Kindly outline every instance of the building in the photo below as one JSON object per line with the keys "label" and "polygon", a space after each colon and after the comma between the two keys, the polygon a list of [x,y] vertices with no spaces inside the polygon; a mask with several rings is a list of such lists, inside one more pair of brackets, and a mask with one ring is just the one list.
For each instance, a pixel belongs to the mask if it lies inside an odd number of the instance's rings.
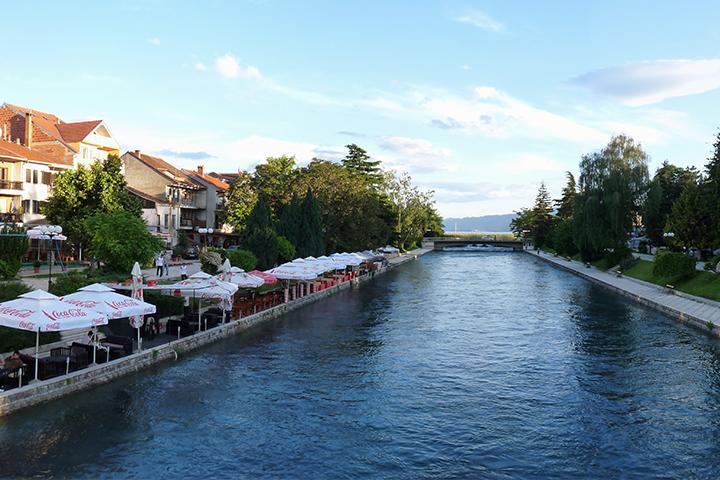
{"label": "building", "polygon": [[90,163],[94,160],[105,160],[109,154],[119,155],[120,149],[119,145],[112,135],[108,127],[103,120],[97,120],[77,122],[65,122],[56,115],[10,104],[4,103],[0,108],[0,128],[3,132],[1,137],[11,142],[18,142],[33,150],[38,151],[57,160],[63,157],[66,162],[69,157],[73,166]]}
{"label": "building", "polygon": [[54,178],[59,172],[96,159],[106,159],[109,154],[119,154],[119,146],[102,120],[83,122],[65,122],[56,115],[5,103],[0,106],[0,221],[28,224],[44,223],[44,216],[40,213],[42,205],[50,197]]}
{"label": "building", "polygon": [[188,175],[198,184],[205,188],[200,194],[205,196],[204,202],[205,207],[204,211],[199,212],[199,220],[204,221],[208,228],[212,228],[219,231],[232,232],[224,224],[224,214],[226,202],[226,197],[229,192],[230,186],[229,184],[209,174],[205,174],[203,166],[198,166],[196,170],[182,170]]}
{"label": "building", "polygon": [[41,213],[41,208],[43,204],[49,197],[54,179],[57,173],[72,167],[72,158],[64,156],[52,157],[35,149],[31,149],[17,142],[11,142],[0,138],[0,222],[9,223],[38,224],[44,222],[44,217]]}
{"label": "building", "polygon": [[151,231],[169,239],[171,245],[177,244],[179,230],[189,234],[198,229],[207,227],[206,202],[206,189],[186,173],[160,158],[146,154],[138,150],[125,152],[121,157],[128,190],[143,201],[143,215]]}

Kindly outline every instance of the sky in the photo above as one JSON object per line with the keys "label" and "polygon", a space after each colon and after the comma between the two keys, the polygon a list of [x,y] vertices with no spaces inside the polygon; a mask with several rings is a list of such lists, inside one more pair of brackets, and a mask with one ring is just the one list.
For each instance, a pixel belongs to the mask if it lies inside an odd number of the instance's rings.
{"label": "sky", "polygon": [[439,212],[446,218],[508,213],[531,204],[541,180],[557,198],[567,170],[577,173],[580,156],[600,149],[616,134],[625,133],[639,141],[650,156],[651,172],[665,159],[679,166],[704,166],[720,123],[720,29],[720,2],[700,1],[436,1],[307,1],[252,0],[187,2],[156,0],[111,2],[13,2],[3,6],[5,37],[0,74],[0,101],[54,113],[66,121],[104,119],[124,150],[142,149],[182,167],[230,172],[253,167],[269,156],[294,155],[301,165],[316,157],[339,161],[350,142],[361,146],[386,167],[409,172],[421,188],[434,190]]}

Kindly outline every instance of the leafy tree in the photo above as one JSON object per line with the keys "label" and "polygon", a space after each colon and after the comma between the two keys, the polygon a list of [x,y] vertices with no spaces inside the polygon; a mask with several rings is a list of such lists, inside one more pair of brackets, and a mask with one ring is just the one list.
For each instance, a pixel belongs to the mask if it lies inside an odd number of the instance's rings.
{"label": "leafy tree", "polygon": [[284,236],[277,236],[278,245],[278,249],[279,261],[285,262],[293,260],[296,256],[296,250],[292,243]]}
{"label": "leafy tree", "polygon": [[714,150],[713,155],[709,158],[705,168],[705,175],[702,182],[701,194],[703,203],[702,207],[704,214],[710,221],[707,226],[706,238],[701,239],[700,243],[710,246],[716,246],[720,244],[720,132],[717,133],[713,146]]}
{"label": "leafy tree", "polygon": [[320,211],[311,188],[308,188],[302,203],[299,230],[296,246],[298,255],[302,257],[313,256],[320,256],[324,254],[324,247],[322,221]]}
{"label": "leafy tree", "polygon": [[226,199],[226,216],[225,221],[231,225],[240,232],[244,228],[247,218],[257,201],[257,193],[253,185],[252,177],[247,172],[241,171],[236,179],[231,186]]}
{"label": "leafy tree", "polygon": [[639,144],[627,136],[620,135],[612,138],[606,147],[600,151],[583,156],[580,165],[579,192],[577,196],[574,215],[574,233],[575,241],[584,260],[592,260],[603,257],[608,249],[619,249],[624,247],[634,224],[640,213],[648,182],[648,157]]}
{"label": "leafy tree", "polygon": [[258,266],[262,269],[268,269],[275,265],[278,255],[278,245],[277,236],[273,228],[270,210],[266,197],[261,193],[257,202],[247,219],[245,230],[243,231],[244,245],[258,258]]}
{"label": "leafy tree", "polygon": [[29,241],[24,228],[5,225],[7,226],[0,226],[0,278],[8,280],[14,278],[17,274],[21,267],[21,258],[27,253],[29,246]]}
{"label": "leafy tree", "polygon": [[163,248],[162,240],[150,234],[144,221],[129,211],[119,210],[110,213],[98,212],[85,220],[85,228],[88,233],[90,252],[98,261],[102,261],[111,270],[117,272],[129,272],[136,261],[142,264],[149,264],[155,254]]}
{"label": "leafy tree", "polygon": [[255,269],[257,265],[258,261],[257,257],[249,250],[232,250],[228,252],[228,257],[232,265],[242,269],[246,271],[251,271]]}
{"label": "leafy tree", "polygon": [[566,218],[564,219],[558,219],[553,228],[550,237],[552,246],[558,254],[572,256],[579,252],[575,244],[573,234],[573,222],[572,218]]}
{"label": "leafy tree", "polygon": [[395,234],[399,248],[411,247],[421,241],[425,232],[438,228],[438,224],[442,222],[434,206],[434,191],[422,191],[413,185],[410,176],[406,173],[398,173],[394,171],[387,171],[384,179],[385,193],[390,201],[396,215]]}
{"label": "leafy tree", "polygon": [[510,221],[510,228],[516,238],[529,238],[531,233],[534,220],[534,210],[527,208],[523,208],[519,211],[515,212],[516,216]]}
{"label": "leafy tree", "polygon": [[97,213],[106,213],[125,211],[140,219],[142,212],[141,202],[126,190],[126,182],[122,174],[122,164],[120,158],[115,155],[111,155],[104,161],[95,160],[89,167],[82,166],[62,172],[55,179],[51,196],[42,210],[50,223],[61,225],[68,241],[81,249],[89,240],[92,233],[88,231],[86,220]]}
{"label": "leafy tree", "polygon": [[550,233],[552,229],[554,219],[552,213],[551,199],[544,182],[541,182],[533,209],[532,221],[531,223],[530,234],[537,248],[542,248],[548,245],[550,238]]}
{"label": "leafy tree", "polygon": [[642,216],[647,236],[655,246],[663,246],[663,233],[674,203],[678,200],[687,184],[698,182],[698,173],[694,167],[685,169],[673,165],[665,161],[655,174],[650,184],[643,208]]}
{"label": "leafy tree", "polygon": [[711,226],[713,221],[710,210],[703,197],[703,186],[695,181],[686,184],[680,196],[674,203],[668,216],[665,229],[673,234],[671,246],[708,248],[712,246],[711,239]]}
{"label": "leafy tree", "polygon": [[280,219],[278,231],[283,236],[290,242],[294,249],[300,242],[300,234],[302,219],[302,205],[297,193],[293,192],[291,200],[283,209]]}
{"label": "leafy tree", "polygon": [[560,199],[555,200],[555,204],[557,211],[556,216],[561,219],[568,219],[572,217],[574,209],[576,196],[577,195],[576,182],[573,174],[569,170],[566,174],[567,181],[566,186],[562,189],[562,194]]}
{"label": "leafy tree", "polygon": [[296,167],[296,161],[294,156],[282,156],[280,157],[268,157],[265,163],[258,164],[252,177],[252,186],[255,192],[259,195],[264,195],[272,215],[279,215],[283,205],[287,204],[290,200],[293,192],[293,187],[298,175],[298,171]]}
{"label": "leafy tree", "polygon": [[376,188],[380,185],[383,179],[382,169],[380,167],[381,161],[373,161],[366,151],[355,144],[346,145],[348,152],[341,164],[346,168],[361,175],[371,187]]}
{"label": "leafy tree", "polygon": [[327,251],[354,251],[375,248],[388,242],[392,231],[387,221],[387,208],[377,194],[368,188],[367,184],[361,175],[336,163],[324,160],[315,159],[300,171],[295,191],[303,194],[311,187],[318,204],[324,229],[324,241]]}

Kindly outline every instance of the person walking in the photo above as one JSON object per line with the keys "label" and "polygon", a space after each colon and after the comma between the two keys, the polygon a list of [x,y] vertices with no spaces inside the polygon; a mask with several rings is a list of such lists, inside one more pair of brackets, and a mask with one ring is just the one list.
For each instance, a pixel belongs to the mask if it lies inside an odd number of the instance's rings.
{"label": "person walking", "polygon": [[171,257],[171,253],[168,251],[166,251],[163,258],[163,262],[165,273],[165,275],[169,277],[170,275],[169,269],[170,267]]}
{"label": "person walking", "polygon": [[158,277],[162,277],[164,268],[164,259],[162,255],[158,254],[155,259],[156,272],[156,276]]}

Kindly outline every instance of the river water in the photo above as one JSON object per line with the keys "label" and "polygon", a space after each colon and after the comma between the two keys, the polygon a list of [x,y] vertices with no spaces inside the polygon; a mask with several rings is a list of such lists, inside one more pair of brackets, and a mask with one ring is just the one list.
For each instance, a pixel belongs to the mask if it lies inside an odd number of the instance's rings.
{"label": "river water", "polygon": [[255,330],[105,386],[0,419],[0,476],[115,478],[358,478],[718,478],[720,471],[720,353],[718,342],[522,253],[432,253],[358,288],[339,294]]}

